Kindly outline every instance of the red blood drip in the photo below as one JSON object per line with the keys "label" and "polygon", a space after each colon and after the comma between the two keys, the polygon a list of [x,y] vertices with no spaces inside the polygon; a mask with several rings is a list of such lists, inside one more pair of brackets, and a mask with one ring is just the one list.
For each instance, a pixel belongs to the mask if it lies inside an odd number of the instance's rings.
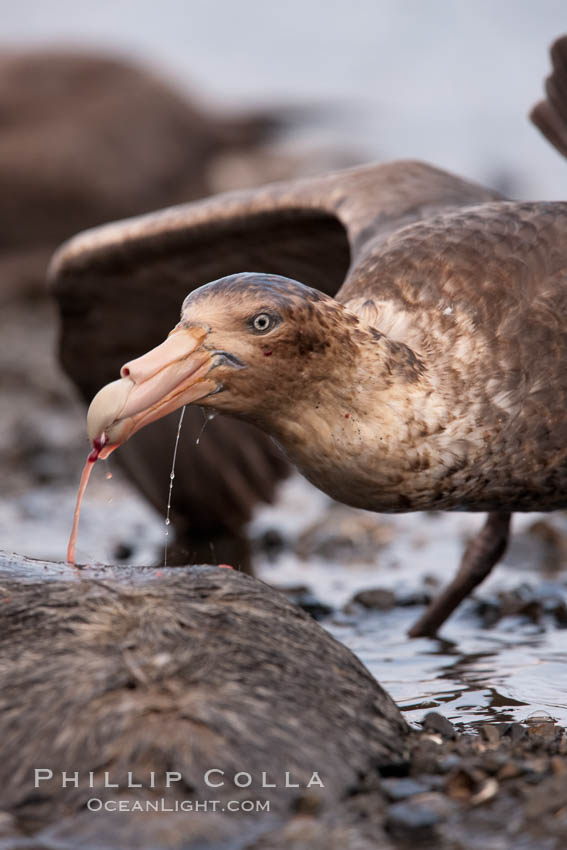
{"label": "red blood drip", "polygon": [[348,419],[350,418],[350,413],[346,413],[348,414],[345,414],[345,418]]}
{"label": "red blood drip", "polygon": [[265,350],[264,352],[264,356],[270,356],[272,355],[272,351],[270,350]]}
{"label": "red blood drip", "polygon": [[89,480],[92,469],[107,441],[104,433],[93,441],[93,448],[88,456],[81,476],[73,519],[73,523],[67,550],[67,563],[75,565],[75,552],[82,500]]}

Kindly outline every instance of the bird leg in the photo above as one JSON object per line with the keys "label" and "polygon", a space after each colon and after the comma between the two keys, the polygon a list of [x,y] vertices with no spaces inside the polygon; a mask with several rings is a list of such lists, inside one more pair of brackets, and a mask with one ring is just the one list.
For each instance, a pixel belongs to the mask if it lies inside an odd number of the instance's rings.
{"label": "bird leg", "polygon": [[433,636],[464,598],[470,594],[486,577],[505,552],[508,543],[511,513],[507,512],[490,512],[481,531],[468,545],[463,555],[459,569],[454,579],[429,606],[423,614],[407,633],[412,637]]}

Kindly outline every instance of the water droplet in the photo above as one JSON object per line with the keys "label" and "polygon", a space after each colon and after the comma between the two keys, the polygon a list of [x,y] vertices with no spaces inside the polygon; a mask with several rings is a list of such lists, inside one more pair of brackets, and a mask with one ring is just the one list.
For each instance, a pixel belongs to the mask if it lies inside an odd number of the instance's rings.
{"label": "water droplet", "polygon": [[170,516],[173,482],[175,478],[175,466],[179,441],[183,421],[185,410],[185,405],[181,410],[178,424],[173,455],[171,471],[169,478],[169,483],[167,507],[165,522],[166,529],[165,532],[164,559],[164,566],[167,566],[168,542],[168,532],[167,527],[171,524]]}
{"label": "water droplet", "polygon": [[203,424],[197,437],[195,443],[196,446],[199,446],[201,438],[209,421],[212,421],[217,415],[216,411],[205,415],[205,411],[203,410],[204,419]]}

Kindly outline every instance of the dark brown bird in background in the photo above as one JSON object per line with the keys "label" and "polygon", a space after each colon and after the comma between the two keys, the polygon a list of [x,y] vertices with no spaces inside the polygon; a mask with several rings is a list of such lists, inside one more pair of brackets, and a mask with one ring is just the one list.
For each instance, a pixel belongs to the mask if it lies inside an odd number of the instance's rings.
{"label": "dark brown bird in background", "polygon": [[[510,203],[490,191],[419,162],[402,162],[356,169],[322,178],[218,197],[78,235],[59,253],[53,265],[54,286],[63,316],[62,357],[64,366],[87,396],[117,374],[118,366],[163,339],[185,294],[181,320],[163,346],[123,366],[121,379],[99,393],[89,412],[89,435],[116,447],[144,425],[189,401],[235,416],[271,435],[310,481],[344,503],[379,511],[446,510],[488,511],[488,519],[478,538],[468,546],[458,575],[413,628],[411,635],[434,633],[469,591],[483,579],[505,550],[512,511],[551,510],[567,506],[567,203]],[[208,431],[209,455],[185,448],[180,457],[175,514],[190,523],[194,511],[222,519],[227,501],[252,506],[267,479],[256,472],[273,463],[271,444],[237,422],[215,420]],[[143,490],[154,499],[170,454],[172,422],[164,420],[139,433],[122,449]],[[567,138],[567,98],[556,100],[567,78],[567,43],[563,39],[554,46],[553,96],[533,116],[551,140]]]}
{"label": "dark brown bird in background", "polygon": [[187,95],[134,62],[118,56],[53,48],[0,52],[0,218],[3,238],[0,247],[0,299],[43,288],[48,260],[59,243],[79,230],[117,218],[140,214],[164,206],[205,196],[218,189],[215,169],[220,157],[257,152],[279,129],[295,119],[291,111],[260,110],[225,115]]}

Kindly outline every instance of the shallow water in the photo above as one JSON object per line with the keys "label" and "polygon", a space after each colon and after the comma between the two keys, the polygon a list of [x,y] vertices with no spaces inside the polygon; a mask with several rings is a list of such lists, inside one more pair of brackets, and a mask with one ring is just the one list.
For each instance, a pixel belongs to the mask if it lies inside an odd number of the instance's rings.
{"label": "shallow water", "polygon": [[444,628],[445,640],[420,639],[409,641],[403,635],[415,618],[415,609],[398,609],[389,612],[370,615],[356,623],[330,624],[331,632],[350,647],[363,661],[394,698],[410,721],[420,722],[426,710],[437,710],[457,724],[465,726],[490,720],[505,721],[522,721],[538,711],[550,716],[567,725],[567,683],[565,673],[567,661],[566,633],[555,629],[537,630],[514,617],[488,632],[482,631],[472,617],[465,614]]}
{"label": "shallow water", "polygon": [[[467,601],[442,629],[442,639],[408,639],[405,634],[422,609],[415,605],[382,611],[341,612],[342,607],[358,590],[376,587],[392,589],[402,596],[421,590],[436,579],[446,581],[456,568],[465,537],[481,525],[482,516],[413,514],[396,517],[376,517],[388,542],[378,548],[376,563],[343,565],[312,556],[307,564],[287,553],[272,565],[264,561],[259,572],[264,579],[282,586],[300,584],[309,586],[317,597],[338,609],[323,622],[333,635],[351,648],[392,695],[410,722],[419,722],[427,711],[435,709],[462,727],[488,721],[520,721],[540,712],[567,726],[567,629],[559,627],[553,617],[544,613],[536,623],[523,616],[506,616],[490,627],[484,626],[474,601]],[[531,529],[540,516],[533,514],[515,517],[513,540],[505,560],[479,590],[476,597],[495,601],[499,591],[522,588],[526,596],[567,601],[567,572],[547,569],[551,553]],[[298,479],[286,485],[279,508],[266,510],[256,524],[262,529],[287,510],[288,528],[298,525],[302,514],[310,524],[316,509],[324,514],[329,505]],[[560,515],[545,519],[562,536],[566,520]],[[348,512],[366,518],[375,518],[362,512]]]}

